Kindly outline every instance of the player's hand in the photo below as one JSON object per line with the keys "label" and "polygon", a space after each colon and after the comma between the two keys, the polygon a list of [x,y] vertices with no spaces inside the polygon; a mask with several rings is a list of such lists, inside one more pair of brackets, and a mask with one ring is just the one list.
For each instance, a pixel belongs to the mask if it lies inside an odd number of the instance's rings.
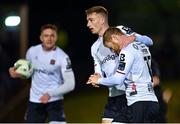
{"label": "player's hand", "polygon": [[94,76],[96,76],[100,78],[102,76],[98,73],[94,73],[94,74],[90,76],[86,84],[90,84],[94,87],[99,87],[95,82],[94,84],[90,78]]}
{"label": "player's hand", "polygon": [[45,104],[49,102],[47,101],[51,98],[50,97],[48,93],[46,93],[42,96],[41,96],[39,100],[41,101],[41,103]]}
{"label": "player's hand", "polygon": [[86,83],[86,84],[90,84],[94,87],[98,88],[99,86],[91,83],[91,82],[90,78]]}
{"label": "player's hand", "polygon": [[[101,79],[101,75],[98,73],[94,73],[94,75],[96,75],[100,77]],[[92,84],[93,87],[97,87],[98,89],[99,85],[93,84]]]}
{"label": "player's hand", "polygon": [[90,76],[88,81],[87,84],[98,85],[98,80],[100,77],[100,75],[97,75],[95,74]]}
{"label": "player's hand", "polygon": [[12,78],[18,78],[22,76],[22,75],[16,72],[15,69],[16,71],[15,67],[10,67],[9,69],[9,73]]}
{"label": "player's hand", "polygon": [[98,75],[100,77],[102,76],[98,73],[94,73],[94,75]]}

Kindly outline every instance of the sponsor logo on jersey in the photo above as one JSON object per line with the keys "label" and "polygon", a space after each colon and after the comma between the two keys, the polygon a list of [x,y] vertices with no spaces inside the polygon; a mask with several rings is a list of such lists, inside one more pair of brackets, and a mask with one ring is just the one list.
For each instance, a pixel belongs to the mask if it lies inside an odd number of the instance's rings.
{"label": "sponsor logo on jersey", "polygon": [[43,70],[41,69],[34,69],[34,72],[41,73],[43,73],[47,75],[54,75],[54,72],[51,72],[44,69]]}
{"label": "sponsor logo on jersey", "polygon": [[106,63],[108,61],[117,59],[115,58],[119,56],[116,54],[112,54],[114,55],[109,55],[104,58],[103,61],[99,62],[102,64]]}

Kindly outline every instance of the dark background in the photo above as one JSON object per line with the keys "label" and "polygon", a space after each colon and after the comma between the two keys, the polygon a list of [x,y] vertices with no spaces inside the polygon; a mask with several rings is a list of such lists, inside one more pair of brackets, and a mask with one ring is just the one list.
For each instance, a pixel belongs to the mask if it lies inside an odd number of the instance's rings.
{"label": "dark background", "polygon": [[140,34],[144,34],[152,38],[154,42],[154,46],[150,47],[153,58],[159,63],[161,74],[161,79],[164,84],[166,84],[168,80],[173,86],[177,86],[180,75],[180,41],[179,43],[180,35],[180,0],[72,0],[58,1],[20,0],[0,0],[0,55],[1,59],[0,70],[0,81],[1,100],[0,105],[4,105],[16,95],[25,85],[22,80],[9,78],[8,68],[13,65],[16,60],[20,57],[19,52],[20,45],[19,38],[20,27],[13,28],[9,29],[5,27],[4,22],[5,17],[9,13],[18,15],[19,11],[18,7],[24,4],[28,6],[28,35],[28,42],[27,47],[41,43],[39,42],[40,27],[44,24],[51,23],[58,25],[60,31],[58,44],[71,58],[73,68],[76,78],[76,91],[88,88],[85,84],[90,74],[93,73],[93,61],[90,52],[90,48],[96,39],[98,37],[91,34],[91,33],[86,26],[86,19],[85,10],[94,5],[103,5],[109,12],[109,22],[111,26],[120,25],[124,25],[129,27]]}

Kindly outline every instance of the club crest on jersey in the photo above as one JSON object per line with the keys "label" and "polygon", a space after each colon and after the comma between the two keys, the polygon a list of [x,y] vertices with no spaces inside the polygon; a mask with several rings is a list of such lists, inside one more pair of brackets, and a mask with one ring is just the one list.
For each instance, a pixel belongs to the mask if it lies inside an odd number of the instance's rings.
{"label": "club crest on jersey", "polygon": [[50,62],[51,65],[54,65],[56,61],[53,59],[51,59]]}
{"label": "club crest on jersey", "polygon": [[124,71],[126,63],[124,62],[119,62],[118,70]]}

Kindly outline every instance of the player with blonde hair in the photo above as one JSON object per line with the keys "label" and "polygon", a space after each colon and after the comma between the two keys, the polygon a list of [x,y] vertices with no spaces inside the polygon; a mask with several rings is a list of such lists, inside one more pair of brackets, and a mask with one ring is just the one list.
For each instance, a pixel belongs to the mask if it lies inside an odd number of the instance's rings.
{"label": "player with blonde hair", "polygon": [[[102,37],[105,31],[109,28],[108,19],[108,13],[107,9],[102,6],[94,6],[86,10],[87,26],[93,34],[97,34],[98,38],[94,43],[91,48],[91,54],[94,60],[94,73],[95,75],[99,75],[101,77],[108,77],[112,75],[116,72],[117,66],[119,62],[117,54],[112,52],[109,48],[105,47],[103,43],[103,37]],[[127,105],[127,101],[125,97],[125,86],[123,85],[121,86],[117,85],[115,86],[109,87],[109,94],[108,101],[105,107],[104,113],[102,119],[102,123],[111,123],[114,118],[115,118],[117,114],[120,114]],[[143,42],[148,45],[152,45],[153,44],[152,40],[148,37],[147,36],[138,34],[134,32],[129,28],[121,25],[122,26],[116,26],[127,35],[135,35],[136,40]],[[122,122],[126,122],[128,120],[124,117],[122,116],[121,120]]]}

